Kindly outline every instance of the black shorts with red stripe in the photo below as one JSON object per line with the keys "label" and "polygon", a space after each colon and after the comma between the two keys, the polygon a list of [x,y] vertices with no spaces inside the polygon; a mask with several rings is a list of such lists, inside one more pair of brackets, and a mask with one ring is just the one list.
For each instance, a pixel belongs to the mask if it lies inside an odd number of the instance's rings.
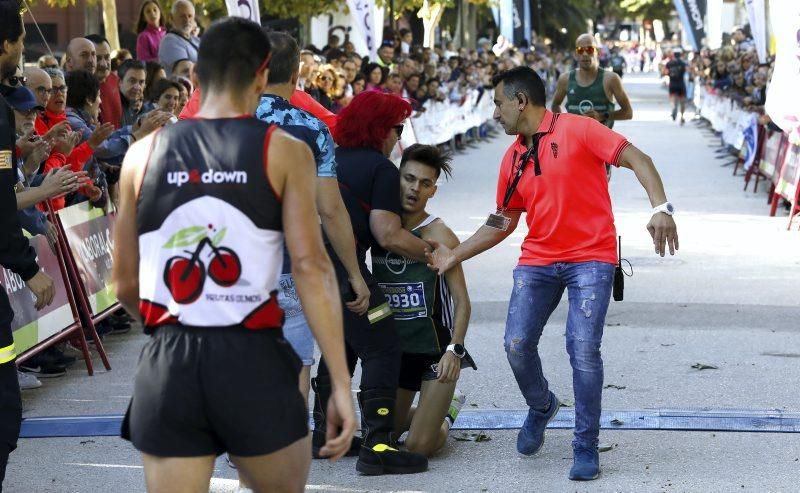
{"label": "black shorts with red stripe", "polygon": [[193,457],[229,453],[236,456],[251,457],[275,452],[307,436],[308,432],[308,417],[306,405],[299,390],[298,379],[302,363],[279,329],[253,331],[242,327],[190,327],[179,325],[159,326],[142,349],[135,379],[133,395],[122,426],[122,437],[131,441],[140,452],[161,457]]}

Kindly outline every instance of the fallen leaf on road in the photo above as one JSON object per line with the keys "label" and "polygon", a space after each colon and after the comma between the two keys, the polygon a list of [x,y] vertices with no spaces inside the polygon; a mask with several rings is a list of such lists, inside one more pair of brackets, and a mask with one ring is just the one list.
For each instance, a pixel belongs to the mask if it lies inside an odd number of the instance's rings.
{"label": "fallen leaf on road", "polygon": [[482,431],[478,433],[462,433],[458,436],[454,436],[453,438],[458,441],[466,442],[471,441],[478,442],[482,442],[491,441],[491,438]]}
{"label": "fallen leaf on road", "polygon": [[691,368],[699,370],[716,369],[718,369],[718,367],[701,363],[695,363],[695,364],[691,366]]}
{"label": "fallen leaf on road", "polygon": [[608,445],[604,445],[602,444],[598,446],[598,451],[602,453],[610,451],[617,447],[617,444]]}
{"label": "fallen leaf on road", "polygon": [[476,442],[482,442],[491,441],[491,437],[487,435],[482,432],[480,432],[475,439]]}
{"label": "fallen leaf on road", "polygon": [[669,344],[659,344],[663,347],[671,347],[676,345],[673,343]]}
{"label": "fallen leaf on road", "polygon": [[572,401],[568,400],[564,400],[560,402],[560,407],[573,407],[574,405],[574,403]]}
{"label": "fallen leaf on road", "polygon": [[612,419],[610,423],[613,425],[618,426],[620,426],[624,424],[624,421],[623,421],[619,419],[615,418],[616,419]]}
{"label": "fallen leaf on road", "polygon": [[605,386],[604,385],[604,389],[613,389],[622,390],[627,388],[626,386],[622,386],[613,384],[609,384]]}

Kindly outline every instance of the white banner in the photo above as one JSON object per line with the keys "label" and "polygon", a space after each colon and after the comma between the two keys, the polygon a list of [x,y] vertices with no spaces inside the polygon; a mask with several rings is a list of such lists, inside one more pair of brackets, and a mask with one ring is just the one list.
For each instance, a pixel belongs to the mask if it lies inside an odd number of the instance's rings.
{"label": "white banner", "polygon": [[261,19],[258,0],[226,0],[226,5],[229,17],[241,17],[249,19],[261,25]]}
{"label": "white banner", "polygon": [[347,4],[355,29],[361,36],[367,47],[369,54],[371,60],[378,60],[377,52],[382,34],[379,36],[377,31],[378,27],[377,23],[376,14],[377,9],[374,0],[347,0]]}
{"label": "white banner", "polygon": [[798,58],[798,41],[797,34],[800,30],[800,0],[770,0],[770,19],[776,42],[776,58],[774,72],[770,83],[767,88],[766,112],[783,131],[789,134],[790,140],[794,143],[800,143],[800,99],[797,95],[797,89],[800,85],[800,58]]}
{"label": "white banner", "polygon": [[746,5],[751,31],[756,47],[759,60],[760,63],[767,63],[767,46],[766,23],[766,17],[765,4],[764,0],[746,0]]}

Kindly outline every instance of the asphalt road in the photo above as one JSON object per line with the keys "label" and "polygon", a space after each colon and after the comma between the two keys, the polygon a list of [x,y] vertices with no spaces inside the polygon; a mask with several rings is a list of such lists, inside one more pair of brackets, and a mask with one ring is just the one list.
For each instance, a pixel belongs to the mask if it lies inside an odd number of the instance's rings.
{"label": "asphalt road", "polygon": [[[646,195],[630,171],[616,170],[611,185],[617,226],[636,274],[626,282],[626,301],[610,306],[603,348],[606,382],[619,387],[604,390],[604,410],[719,408],[800,411],[800,396],[797,391],[797,364],[800,353],[800,233],[785,231],[786,217],[768,218],[765,193],[742,192],[742,178],[734,178],[714,152],[716,143],[689,121],[683,128],[669,120],[666,92],[653,76],[626,76],[625,84],[633,102],[635,119],[614,127],[653,158],[664,179],[668,196],[676,207],[682,249],[674,258],[656,258],[644,227],[650,215]],[[612,449],[601,454],[602,476],[593,483],[572,483],[565,478],[571,462],[570,430],[551,430],[541,454],[528,459],[515,453],[515,431],[487,431],[490,441],[461,441],[465,432],[453,432],[445,452],[431,460],[429,472],[411,476],[358,477],[351,458],[336,464],[313,462],[307,491],[359,492],[364,491],[496,492],[571,491],[794,491],[800,466],[800,443],[796,434],[651,431],[602,431],[601,441]],[[5,485],[8,492],[144,492],[141,459],[132,447],[117,437],[24,439],[12,456]],[[503,244],[464,264],[474,309],[467,343],[479,366],[479,372],[465,371],[459,386],[467,395],[470,410],[520,409],[525,407],[505,358],[501,342],[512,273],[525,232],[524,225]],[[133,371],[144,336],[131,334],[106,338],[114,370],[87,377],[78,364],[66,377],[46,382],[44,387],[24,393],[25,416],[122,414],[130,397]],[[503,135],[455,157],[455,179],[442,184],[430,207],[463,239],[472,234],[493,208],[498,159],[511,140]],[[571,400],[571,373],[564,345],[565,302],[547,325],[540,349],[546,374],[558,396]],[[213,477],[212,492],[235,491],[235,472],[220,459]],[[692,370],[695,362],[716,366],[716,370]]]}

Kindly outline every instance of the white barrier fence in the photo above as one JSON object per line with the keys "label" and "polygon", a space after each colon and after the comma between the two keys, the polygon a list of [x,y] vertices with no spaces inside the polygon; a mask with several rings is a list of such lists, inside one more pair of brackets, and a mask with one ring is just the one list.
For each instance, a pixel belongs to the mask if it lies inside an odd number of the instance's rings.
{"label": "white barrier fence", "polygon": [[722,139],[725,144],[741,150],[747,131],[754,125],[755,114],[742,108],[731,99],[709,92],[703,86],[697,86],[701,116],[710,122],[713,129],[722,134]]}

